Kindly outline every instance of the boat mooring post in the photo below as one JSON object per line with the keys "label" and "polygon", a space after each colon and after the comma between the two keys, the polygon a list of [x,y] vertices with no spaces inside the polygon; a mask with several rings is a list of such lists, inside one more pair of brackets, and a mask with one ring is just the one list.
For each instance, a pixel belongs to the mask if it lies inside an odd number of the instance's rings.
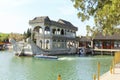
{"label": "boat mooring post", "polygon": [[112,74],[113,73],[113,69],[111,65],[110,67],[110,73]]}
{"label": "boat mooring post", "polygon": [[61,75],[59,73],[58,78],[57,80],[61,80]]}
{"label": "boat mooring post", "polygon": [[97,67],[98,65],[98,80],[100,80],[100,63],[99,61]]}
{"label": "boat mooring post", "polygon": [[93,80],[96,80],[96,74],[93,75]]}
{"label": "boat mooring post", "polygon": [[113,75],[115,72],[115,58],[113,58],[112,65],[113,63],[112,67],[113,65]]}

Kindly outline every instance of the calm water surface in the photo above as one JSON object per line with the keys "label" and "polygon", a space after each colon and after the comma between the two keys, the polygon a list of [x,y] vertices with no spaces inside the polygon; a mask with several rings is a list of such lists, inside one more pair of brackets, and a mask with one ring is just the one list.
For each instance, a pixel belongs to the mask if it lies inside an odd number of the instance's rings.
{"label": "calm water surface", "polygon": [[108,71],[111,64],[112,58],[114,57],[110,56],[101,56],[87,57],[69,56],[60,56],[59,60],[52,60],[40,59],[29,57],[20,57],[14,56],[14,54],[12,52],[8,51],[0,51],[0,80],[57,80],[57,79],[58,74],[61,74],[62,80],[92,80],[92,78],[93,74],[97,73],[97,62],[100,61],[101,65],[101,76],[104,72]]}

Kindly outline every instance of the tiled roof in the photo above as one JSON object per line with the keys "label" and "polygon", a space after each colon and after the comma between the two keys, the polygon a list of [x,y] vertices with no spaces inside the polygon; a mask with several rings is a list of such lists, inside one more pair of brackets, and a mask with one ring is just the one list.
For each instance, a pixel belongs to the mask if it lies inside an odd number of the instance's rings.
{"label": "tiled roof", "polygon": [[97,33],[93,40],[120,40],[120,34],[119,33],[115,33],[112,35],[107,35],[106,33],[105,37],[102,33],[98,33],[98,35]]}
{"label": "tiled roof", "polygon": [[64,24],[68,25],[73,26],[71,23],[62,19],[59,19],[58,22]]}
{"label": "tiled roof", "polygon": [[29,24],[40,23],[42,23],[46,21],[50,21],[49,17],[47,16],[39,16],[41,17],[36,17],[32,20],[29,21]]}
{"label": "tiled roof", "polygon": [[80,41],[85,42],[91,42],[93,40],[90,38],[85,37],[87,36],[81,36]]}
{"label": "tiled roof", "polygon": [[48,16],[42,16],[40,17],[36,17],[32,20],[29,21],[29,24],[40,23],[44,23],[45,25],[49,25],[61,27],[62,28],[73,29],[77,31],[79,29],[77,27],[73,26],[70,22],[60,19],[57,21],[50,20]]}

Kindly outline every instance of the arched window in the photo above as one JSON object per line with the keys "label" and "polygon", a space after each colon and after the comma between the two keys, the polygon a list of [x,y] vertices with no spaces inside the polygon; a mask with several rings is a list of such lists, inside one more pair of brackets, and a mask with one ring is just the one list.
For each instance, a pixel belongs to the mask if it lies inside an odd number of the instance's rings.
{"label": "arched window", "polygon": [[60,35],[60,29],[57,29],[57,34]]}
{"label": "arched window", "polygon": [[49,41],[50,40],[46,40],[46,49],[48,49]]}
{"label": "arched window", "polygon": [[47,25],[45,28],[45,31],[50,31],[50,29]]}
{"label": "arched window", "polygon": [[55,34],[56,29],[54,29],[53,28],[52,33]]}
{"label": "arched window", "polygon": [[42,28],[41,26],[37,26],[32,30],[39,33],[39,29],[43,29]]}
{"label": "arched window", "polygon": [[64,30],[62,28],[61,33],[61,35],[64,35]]}
{"label": "arched window", "polygon": [[50,33],[50,29],[47,25],[45,28],[45,34],[49,34]]}

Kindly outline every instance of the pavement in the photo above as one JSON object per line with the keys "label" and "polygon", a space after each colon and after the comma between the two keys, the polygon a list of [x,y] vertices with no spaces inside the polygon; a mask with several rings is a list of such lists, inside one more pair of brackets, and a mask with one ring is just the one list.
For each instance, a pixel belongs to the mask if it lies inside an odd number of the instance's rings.
{"label": "pavement", "polygon": [[115,73],[113,74],[110,73],[110,71],[107,72],[101,76],[100,75],[100,80],[120,80],[120,64],[116,64],[118,65],[115,65]]}

